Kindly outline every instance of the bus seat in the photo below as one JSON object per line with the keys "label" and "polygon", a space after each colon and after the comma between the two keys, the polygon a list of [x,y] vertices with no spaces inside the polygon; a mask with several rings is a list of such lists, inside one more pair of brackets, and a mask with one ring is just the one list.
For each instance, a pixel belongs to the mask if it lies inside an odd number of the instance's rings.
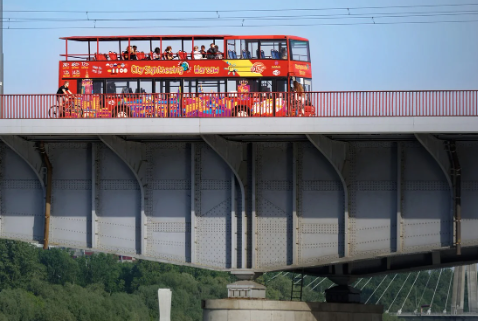
{"label": "bus seat", "polygon": [[234,50],[233,52],[233,59],[238,59],[237,56],[236,52]]}
{"label": "bus seat", "polygon": [[270,52],[274,54],[272,54],[273,58],[274,59],[280,59],[280,55],[278,50],[273,50]]}
{"label": "bus seat", "polygon": [[261,59],[265,59],[265,55],[264,50],[260,50],[260,55]]}
{"label": "bus seat", "polygon": [[246,50],[242,50],[242,58],[244,59],[248,59],[248,56]]}
{"label": "bus seat", "polygon": [[100,54],[96,53],[95,56],[95,58],[97,61],[106,60],[108,59],[106,57],[105,54]]}
{"label": "bus seat", "polygon": [[247,55],[247,59],[251,59],[251,55],[250,51],[246,51]]}
{"label": "bus seat", "polygon": [[180,61],[181,60],[187,60],[187,53],[183,51],[179,50],[181,51],[178,51],[177,55]]}
{"label": "bus seat", "polygon": [[118,57],[116,52],[113,52],[109,51],[108,55],[110,60],[118,60]]}

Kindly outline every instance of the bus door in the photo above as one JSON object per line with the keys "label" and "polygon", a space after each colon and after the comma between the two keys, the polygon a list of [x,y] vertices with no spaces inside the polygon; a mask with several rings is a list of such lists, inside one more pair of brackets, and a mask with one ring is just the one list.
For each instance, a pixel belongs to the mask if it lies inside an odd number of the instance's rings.
{"label": "bus door", "polygon": [[261,93],[261,114],[265,116],[284,116],[286,104],[285,103],[286,99],[287,85],[287,79],[286,78],[282,79],[260,79],[259,90]]}

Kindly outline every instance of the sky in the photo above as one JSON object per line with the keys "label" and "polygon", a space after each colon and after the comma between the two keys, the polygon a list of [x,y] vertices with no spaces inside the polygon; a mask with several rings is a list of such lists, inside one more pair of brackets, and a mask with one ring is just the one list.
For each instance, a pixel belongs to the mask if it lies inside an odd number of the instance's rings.
{"label": "sky", "polygon": [[177,1],[84,0],[80,1],[36,0],[3,0],[4,90],[5,94],[38,93],[55,93],[58,87],[58,62],[65,49],[64,41],[58,38],[67,36],[124,35],[221,34],[242,35],[288,34],[308,38],[310,43],[313,77],[313,91],[409,90],[435,90],[478,89],[478,0],[312,0],[304,1],[274,0],[208,1],[187,0]]}

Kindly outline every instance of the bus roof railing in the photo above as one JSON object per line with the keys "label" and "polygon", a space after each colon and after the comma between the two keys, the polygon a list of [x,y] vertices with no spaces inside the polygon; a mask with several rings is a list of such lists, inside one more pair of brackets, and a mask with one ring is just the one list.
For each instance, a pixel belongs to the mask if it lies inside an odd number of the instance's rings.
{"label": "bus roof railing", "polygon": [[197,39],[222,39],[226,38],[231,39],[255,39],[259,40],[272,39],[280,39],[293,38],[291,39],[309,41],[305,38],[289,35],[121,35],[119,36],[81,36],[61,37],[62,40],[77,41],[127,41],[128,39],[132,41],[149,40],[159,40],[161,39],[166,40]]}

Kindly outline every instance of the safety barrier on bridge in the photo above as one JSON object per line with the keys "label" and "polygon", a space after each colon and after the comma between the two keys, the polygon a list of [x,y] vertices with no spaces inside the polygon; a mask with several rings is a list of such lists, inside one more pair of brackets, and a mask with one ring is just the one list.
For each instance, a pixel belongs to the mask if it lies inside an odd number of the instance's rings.
{"label": "safety barrier on bridge", "polygon": [[216,93],[114,94],[73,95],[68,98],[55,95],[34,94],[24,95],[0,95],[0,118],[7,119],[83,118],[140,117],[161,118],[252,117],[356,117],[433,116],[478,116],[478,90],[462,90],[460,91],[369,91],[353,92],[257,93]]}

